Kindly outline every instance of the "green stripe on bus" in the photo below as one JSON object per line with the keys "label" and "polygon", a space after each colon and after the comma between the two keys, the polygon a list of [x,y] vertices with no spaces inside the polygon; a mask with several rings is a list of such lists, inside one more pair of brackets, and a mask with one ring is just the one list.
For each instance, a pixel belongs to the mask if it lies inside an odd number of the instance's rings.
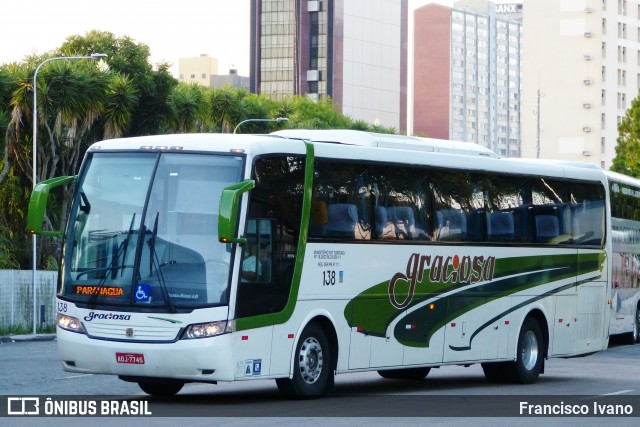
{"label": "green stripe on bus", "polygon": [[[389,294],[389,281],[382,282],[363,292],[347,304],[344,314],[348,324],[369,335],[381,337],[386,336],[390,323],[417,305],[432,299],[433,307],[426,306],[417,310],[398,323],[395,329],[396,338],[405,345],[426,347],[433,333],[451,320],[471,310],[496,299],[531,289],[548,283],[559,282],[574,277],[578,274],[600,274],[604,268],[605,254],[601,252],[582,254],[545,255],[530,257],[517,257],[496,259],[493,280],[481,282],[471,288],[469,283],[450,284],[430,281],[429,269],[424,271],[423,280],[416,283],[413,295],[409,295],[409,285],[407,282],[402,290],[400,285],[395,288],[395,300],[403,301],[407,298],[412,298],[411,303],[400,309],[392,304]],[[406,325],[413,325],[412,328],[407,329]]]}

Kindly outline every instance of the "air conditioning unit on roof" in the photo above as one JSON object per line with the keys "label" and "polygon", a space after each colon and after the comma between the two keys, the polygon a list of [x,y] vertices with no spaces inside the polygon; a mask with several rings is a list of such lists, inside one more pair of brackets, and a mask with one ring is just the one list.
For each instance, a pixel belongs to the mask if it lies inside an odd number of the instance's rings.
{"label": "air conditioning unit on roof", "polygon": [[321,11],[321,1],[315,0],[309,0],[307,3],[307,11],[310,12],[317,12]]}

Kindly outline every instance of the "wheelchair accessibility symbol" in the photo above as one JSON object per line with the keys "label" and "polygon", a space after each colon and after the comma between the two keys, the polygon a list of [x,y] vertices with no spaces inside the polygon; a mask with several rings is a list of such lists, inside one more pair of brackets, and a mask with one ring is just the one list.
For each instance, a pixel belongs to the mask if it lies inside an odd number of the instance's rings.
{"label": "wheelchair accessibility symbol", "polygon": [[138,284],[136,287],[134,298],[136,302],[150,302],[151,298],[150,291],[150,285],[144,284]]}

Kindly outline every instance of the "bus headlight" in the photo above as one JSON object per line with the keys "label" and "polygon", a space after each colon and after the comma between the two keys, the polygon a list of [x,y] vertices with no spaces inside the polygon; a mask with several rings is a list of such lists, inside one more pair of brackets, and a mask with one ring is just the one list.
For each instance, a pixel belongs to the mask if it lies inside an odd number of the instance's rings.
{"label": "bus headlight", "polygon": [[80,320],[74,317],[60,314],[58,312],[56,322],[57,322],[57,326],[63,329],[70,331],[79,333],[86,334],[86,331]]}
{"label": "bus headlight", "polygon": [[206,338],[215,336],[230,332],[227,321],[219,321],[215,322],[211,322],[192,325],[188,326],[182,338],[189,339]]}

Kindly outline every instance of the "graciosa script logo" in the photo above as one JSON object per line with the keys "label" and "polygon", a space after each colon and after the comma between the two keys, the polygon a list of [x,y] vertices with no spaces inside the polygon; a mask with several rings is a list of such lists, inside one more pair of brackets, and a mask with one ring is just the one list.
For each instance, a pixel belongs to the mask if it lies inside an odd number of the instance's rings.
{"label": "graciosa script logo", "polygon": [[[453,284],[477,283],[481,281],[493,281],[496,257],[492,256],[462,256],[422,255],[413,252],[407,263],[405,272],[397,272],[389,282],[388,291],[390,301],[393,306],[399,309],[406,307],[411,303],[415,290],[416,284],[422,282],[427,268],[430,283]],[[401,285],[407,292],[398,292],[397,288]]]}
{"label": "graciosa script logo", "polygon": [[112,313],[97,313],[92,311],[87,314],[84,318],[85,321],[91,321],[96,319],[103,320],[131,320],[131,315],[120,314]]}

